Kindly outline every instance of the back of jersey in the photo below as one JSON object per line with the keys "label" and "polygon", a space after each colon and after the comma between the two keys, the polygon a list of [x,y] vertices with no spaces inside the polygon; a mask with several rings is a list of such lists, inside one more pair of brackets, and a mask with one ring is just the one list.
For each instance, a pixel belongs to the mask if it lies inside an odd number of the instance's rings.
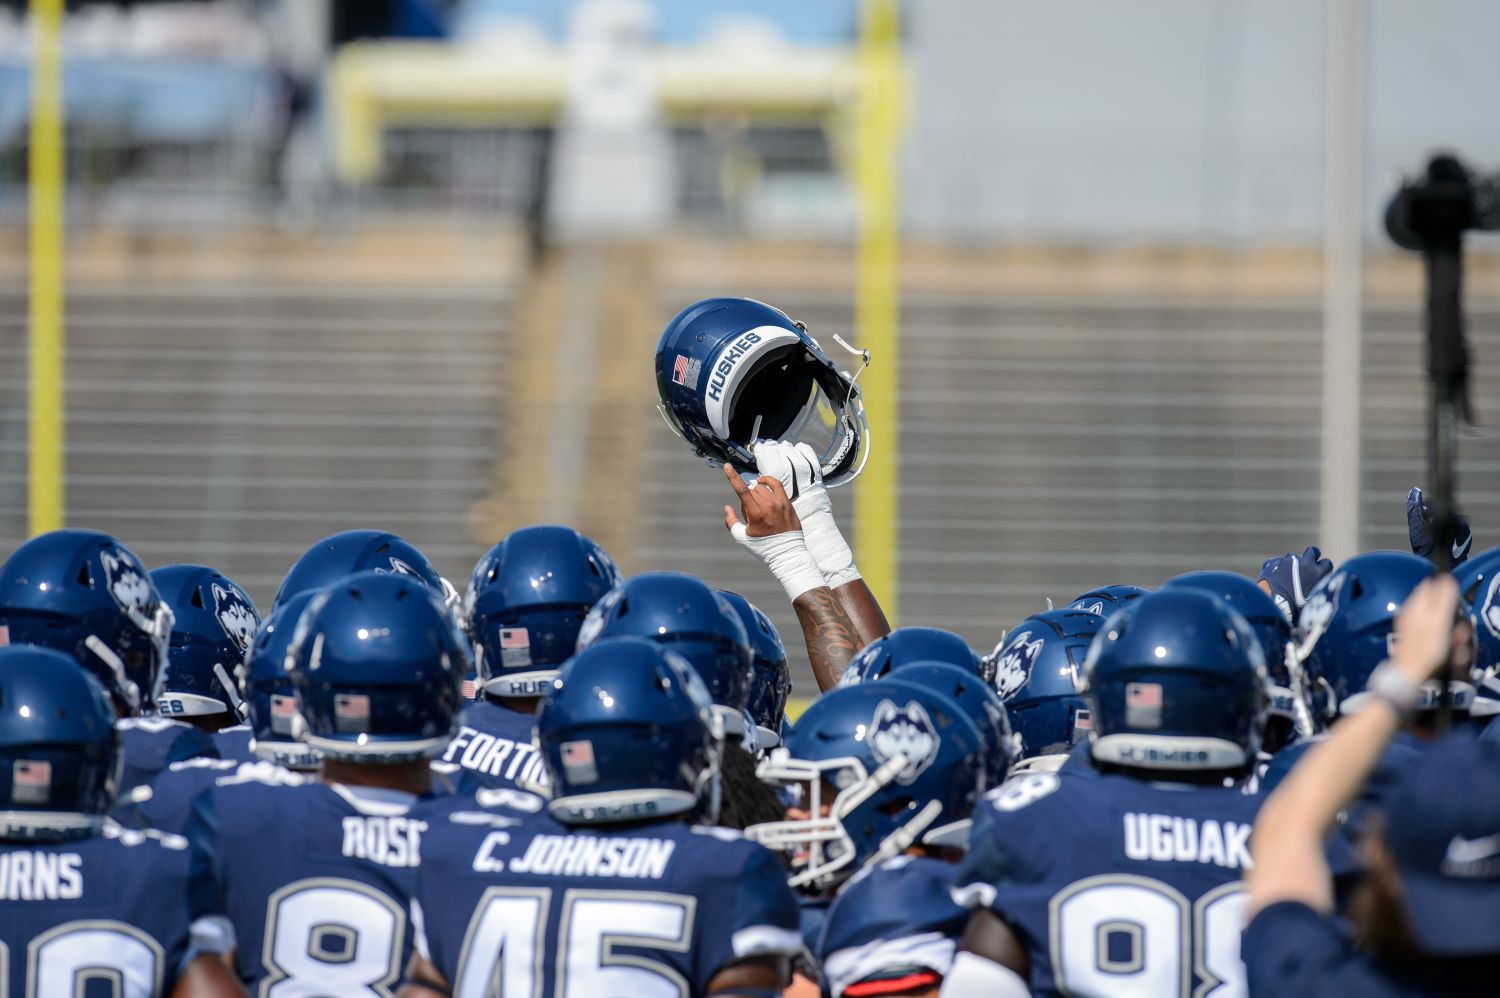
{"label": "back of jersey", "polygon": [[172,764],[194,758],[218,758],[218,749],[211,735],[182,722],[158,717],[123,718],[116,724],[120,734],[123,762],[118,792],[122,796],[139,786],[148,784]]}
{"label": "back of jersey", "polygon": [[620,996],[663,998],[705,994],[712,976],[729,963],[759,955],[790,955],[800,950],[796,904],[779,863],[769,851],[724,829],[697,829],[675,820],[624,827],[565,827],[538,813],[528,817],[460,807],[443,820],[435,818],[424,842],[418,901],[422,934],[417,947],[449,979],[455,996],[481,998],[495,993],[535,996]]}
{"label": "back of jersey", "polygon": [[1009,924],[1028,952],[1033,994],[1154,998],[1244,994],[1245,978],[1238,951],[1245,903],[1244,873],[1250,866],[1248,839],[1261,799],[1229,788],[1146,782],[1119,775],[1072,776],[1063,774],[1034,774],[1014,779],[987,796],[977,813],[969,851],[955,879],[954,897],[968,907],[989,907]]}
{"label": "back of jersey", "polygon": [[542,757],[533,742],[535,718],[486,699],[482,699],[466,706],[459,731],[434,760],[434,767],[460,767],[465,776],[464,785],[477,788],[517,788],[525,790],[546,786],[549,780]]}
{"label": "back of jersey", "polygon": [[267,767],[246,767],[241,773],[219,780],[212,790],[198,798],[189,837],[203,840],[213,855],[213,869],[238,940],[237,971],[252,993],[337,995],[352,998],[393,993],[412,950],[412,930],[407,914],[425,821],[416,815],[424,801],[410,795],[305,782],[294,774],[278,775]]}
{"label": "back of jersey", "polygon": [[[165,994],[187,962],[198,954],[190,940],[193,922],[213,915],[213,886],[205,871],[196,871],[186,842],[178,837],[128,831],[108,822],[101,833],[73,841],[0,843],[0,966],[9,996],[37,996],[107,994],[135,998]],[[218,933],[224,949],[229,948],[228,936]]]}

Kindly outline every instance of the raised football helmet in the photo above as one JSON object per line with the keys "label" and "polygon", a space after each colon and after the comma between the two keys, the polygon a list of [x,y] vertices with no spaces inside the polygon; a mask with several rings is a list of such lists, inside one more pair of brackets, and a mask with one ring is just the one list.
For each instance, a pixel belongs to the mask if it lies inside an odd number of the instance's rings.
{"label": "raised football helmet", "polygon": [[[1081,693],[1081,672],[1090,644],[1105,620],[1101,616],[1084,610],[1062,609],[1033,614],[1012,628],[990,656],[989,663],[996,690],[1004,702],[1011,726],[1019,737],[1021,760],[1064,755],[1092,730],[1092,716]],[[1044,762],[1018,765],[1013,771],[1054,768],[1058,760],[1049,758]]]}
{"label": "raised football helmet", "polygon": [[932,627],[908,626],[897,628],[870,643],[851,660],[839,679],[839,685],[850,685],[882,678],[901,664],[922,661],[947,662],[988,680],[987,663],[962,637],[951,631]]}
{"label": "raised football helmet", "polygon": [[32,644],[62,652],[82,663],[127,709],[134,710],[153,701],[161,671],[166,661],[173,623],[172,610],[165,604],[140,559],[111,535],[91,530],[63,529],[40,535],[22,544],[0,568],[0,644]]}
{"label": "raised football helmet", "polygon": [[357,529],[336,533],[315,543],[298,560],[284,578],[273,603],[274,609],[299,592],[319,590],[352,574],[369,571],[415,577],[429,587],[455,613],[463,599],[450,582],[439,574],[424,554],[402,538],[390,532],[367,529]]}
{"label": "raised football helmet", "polygon": [[250,596],[233,581],[208,566],[182,564],[160,567],[149,574],[175,618],[169,649],[169,658],[162,675],[156,710],[163,717],[199,716],[228,713],[244,716],[238,678],[262,620]]}
{"label": "raised football helmet", "polygon": [[1314,734],[1314,723],[1299,665],[1293,652],[1292,629],[1285,616],[1271,597],[1254,581],[1245,576],[1230,572],[1214,571],[1198,571],[1175,577],[1164,584],[1162,588],[1187,587],[1209,592],[1221,599],[1244,618],[1260,642],[1271,684],[1269,715],[1262,750],[1273,754],[1296,737]]}
{"label": "raised football helmet", "polygon": [[718,744],[708,691],[693,668],[672,649],[641,637],[623,636],[581,651],[563,666],[537,716],[536,739],[551,775],[552,795],[547,808],[554,818],[568,824],[617,823],[699,811],[711,822],[718,798]]}
{"label": "raised football helmet", "polygon": [[256,635],[245,664],[243,682],[246,714],[252,733],[252,750],[256,757],[295,770],[317,769],[323,754],[302,741],[305,728],[298,710],[296,691],[286,670],[287,654],[301,616],[315,595],[316,591],[305,591],[290,598],[273,610]]}
{"label": "raised football helmet", "polygon": [[819,456],[824,483],[831,488],[854,479],[864,468],[870,442],[863,404],[854,376],[841,372],[803,325],[772,306],[751,299],[724,297],[702,300],[683,310],[669,322],[656,347],[655,372],[662,413],[670,427],[711,464],[730,463],[743,473],[758,473],[752,447],[760,438],[799,442],[818,408],[820,397],[832,409],[833,433]]}
{"label": "raised football helmet", "polygon": [[473,645],[482,691],[497,697],[534,698],[546,695],[561,663],[575,653],[579,630],[592,607],[622,580],[611,558],[593,540],[568,527],[545,525],[517,529],[483,555],[474,569],[463,605],[463,621]]}
{"label": "raised football helmet", "polygon": [[753,724],[746,712],[752,673],[752,655],[745,627],[729,602],[699,579],[682,573],[658,572],[635,576],[605,595],[590,612],[578,635],[579,651],[605,640],[626,636],[648,638],[678,653],[692,666],[707,687],[724,735],[746,737]]}
{"label": "raised football helmet", "polygon": [[1092,643],[1084,667],[1084,694],[1094,721],[1091,752],[1095,761],[1146,770],[1214,770],[1241,774],[1255,764],[1268,705],[1268,683],[1261,644],[1242,616],[1208,592],[1181,587],[1152,593],[1110,617]]}
{"label": "raised football helmet", "polygon": [[[1402,604],[1416,586],[1434,573],[1431,562],[1406,552],[1378,551],[1360,555],[1346,561],[1314,588],[1300,614],[1295,638],[1297,657],[1329,716],[1356,711],[1369,698],[1365,688],[1374,669],[1393,654],[1395,619]],[[1474,699],[1475,687],[1471,682],[1449,681],[1450,706],[1456,711],[1468,712]],[[1436,709],[1442,700],[1442,688],[1436,680],[1426,682],[1418,711]],[[1466,604],[1460,611],[1469,614]]]}
{"label": "raised football helmet", "polygon": [[285,662],[298,699],[299,713],[306,727],[303,741],[329,758],[359,762],[403,762],[430,756],[447,744],[455,730],[464,704],[460,686],[470,666],[466,648],[449,611],[422,580],[402,573],[367,572],[345,578],[314,595],[296,626]]}
{"label": "raised football helmet", "polygon": [[1150,590],[1130,585],[1109,585],[1088,590],[1067,603],[1067,609],[1081,610],[1102,616],[1107,617],[1117,609],[1124,607],[1149,594]]}
{"label": "raised football helmet", "polygon": [[825,891],[866,867],[900,854],[912,845],[955,846],[965,845],[973,807],[984,788],[986,773],[981,735],[960,707],[930,688],[888,677],[880,681],[832,690],[814,702],[792,727],[783,746],[773,749],[756,770],[763,781],[790,789],[797,797],[793,808],[807,816],[749,826],[745,835],[787,855],[792,866],[791,886]]}
{"label": "raised football helmet", "polygon": [[751,651],[752,669],[746,708],[758,729],[757,746],[763,750],[779,744],[782,724],[785,718],[785,706],[793,688],[784,644],[774,625],[766,615],[740,594],[725,590],[717,590],[735,611],[746,629]]}
{"label": "raised football helmet", "polygon": [[98,827],[114,801],[119,775],[119,736],[115,727],[115,711],[103,686],[70,656],[52,650],[28,646],[0,647],[0,839],[58,838],[86,834]]}

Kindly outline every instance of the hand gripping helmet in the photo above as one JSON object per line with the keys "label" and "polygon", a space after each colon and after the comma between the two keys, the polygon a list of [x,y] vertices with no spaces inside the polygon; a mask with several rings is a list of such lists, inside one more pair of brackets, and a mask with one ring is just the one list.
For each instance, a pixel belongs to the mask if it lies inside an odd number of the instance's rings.
{"label": "hand gripping helmet", "polygon": [[1076,597],[1067,604],[1067,609],[1082,610],[1101,616],[1107,617],[1116,610],[1132,603],[1148,594],[1151,590],[1129,585],[1110,585],[1092,589]]}
{"label": "hand gripping helmet", "polygon": [[799,440],[818,409],[820,394],[833,411],[833,430],[819,457],[825,482],[830,488],[850,481],[861,472],[868,454],[869,436],[861,398],[852,376],[841,373],[805,327],[774,307],[750,299],[723,297],[703,300],[683,310],[667,325],[656,348],[655,373],[663,414],[670,427],[712,464],[730,463],[745,474],[757,471],[752,448],[757,439]]}
{"label": "hand gripping helmet", "polygon": [[774,625],[766,615],[740,594],[725,590],[717,590],[719,594],[731,605],[746,629],[751,651],[752,671],[747,700],[747,709],[758,729],[757,746],[763,750],[779,744],[782,724],[785,718],[785,708],[792,686],[785,647]]}
{"label": "hand gripping helmet", "polygon": [[661,572],[636,575],[606,595],[590,612],[579,633],[578,646],[580,651],[604,640],[622,636],[649,638],[681,655],[699,675],[707,689],[725,735],[741,734],[749,723],[746,711],[752,671],[750,644],[744,625],[728,601],[695,577],[679,573]]}
{"label": "hand gripping helmet", "polygon": [[0,649],[0,839],[28,839],[72,837],[95,831],[114,802],[119,772],[119,738],[115,726],[115,712],[103,686],[66,654],[36,647],[14,646]]}
{"label": "hand gripping helmet", "polygon": [[172,612],[162,599],[140,559],[111,535],[89,530],[65,529],[45,533],[22,544],[0,569],[0,642],[33,644],[69,654],[97,677],[122,704],[134,710],[152,699],[167,653],[173,623]]}
{"label": "hand gripping helmet", "polygon": [[568,824],[602,824],[651,819],[715,808],[718,776],[717,743],[708,692],[692,667],[671,649],[640,637],[619,637],[583,650],[565,664],[537,715],[536,738],[551,777],[552,796],[547,808],[554,818]]}
{"label": "hand gripping helmet", "polygon": [[824,891],[867,867],[893,857],[918,844],[951,846],[965,842],[974,805],[982,791],[986,773],[979,734],[958,706],[930,689],[891,679],[832,690],[813,703],[791,728],[784,745],[771,751],[756,770],[762,780],[792,789],[803,817],[749,826],[746,836],[791,857],[790,885]]}
{"label": "hand gripping helmet", "polygon": [[238,677],[242,674],[245,659],[261,623],[259,612],[245,590],[216,570],[202,565],[180,564],[158,568],[149,574],[175,618],[167,664],[163,672],[157,702],[158,715],[172,717],[230,713],[243,715]]}
{"label": "hand gripping helmet", "polygon": [[1084,694],[1094,718],[1091,753],[1095,761],[1148,770],[1244,771],[1255,763],[1268,705],[1267,679],[1261,645],[1242,617],[1211,594],[1182,587],[1151,594],[1109,617],[1092,644],[1084,668]]}
{"label": "hand gripping helmet", "polygon": [[471,664],[450,613],[421,580],[401,574],[366,572],[345,579],[316,594],[301,616],[287,653],[286,668],[298,698],[299,712],[306,726],[304,741],[334,760],[387,763],[412,761],[432,755],[450,740],[464,705],[460,685]]}
{"label": "hand gripping helmet", "polygon": [[[1351,558],[1322,580],[1310,593],[1298,619],[1295,652],[1310,682],[1317,686],[1327,714],[1354,712],[1367,701],[1366,687],[1371,674],[1393,651],[1395,619],[1402,604],[1419,583],[1433,574],[1433,564],[1413,554],[1394,551],[1375,551]],[[1476,693],[1471,683],[1451,681],[1449,687],[1452,709],[1467,713]],[[1418,710],[1437,709],[1443,693],[1437,680],[1425,682]],[[1461,605],[1461,612],[1467,616],[1468,608]]]}
{"label": "hand gripping helmet", "polygon": [[1105,621],[1100,615],[1081,610],[1050,610],[1028,617],[1007,633],[990,657],[994,684],[1020,742],[1020,755],[1024,759],[1063,754],[1092,730],[1092,716],[1079,689],[1083,665],[1092,640]]}
{"label": "hand gripping helmet", "polygon": [[1005,779],[1016,756],[1016,741],[1004,706],[989,683],[960,667],[944,661],[917,661],[902,661],[895,669],[876,683],[893,680],[927,689],[947,698],[969,718],[981,737],[986,786],[996,786]]}
{"label": "hand gripping helmet", "polygon": [[316,770],[323,754],[301,741],[305,728],[298,711],[296,691],[286,670],[287,652],[302,614],[315,595],[316,591],[306,591],[291,597],[274,610],[257,633],[246,660],[243,684],[247,719],[252,731],[252,750],[256,757],[295,770]]}
{"label": "hand gripping helmet", "polygon": [[273,603],[273,609],[300,592],[319,590],[352,574],[369,571],[415,577],[425,584],[451,609],[456,609],[462,599],[449,581],[440,575],[421,551],[397,535],[384,531],[365,529],[355,529],[334,534],[315,543],[298,560],[283,580]]}
{"label": "hand gripping helmet", "polygon": [[1273,599],[1253,580],[1237,573],[1216,571],[1198,571],[1175,577],[1164,584],[1163,588],[1185,587],[1209,592],[1221,599],[1244,618],[1260,641],[1271,685],[1269,715],[1262,750],[1272,755],[1297,737],[1314,734],[1314,726],[1300,670],[1292,653],[1292,629]]}
{"label": "hand gripping helmet", "polygon": [[575,652],[580,628],[590,609],[622,580],[611,558],[594,541],[569,527],[545,525],[517,529],[489,550],[475,566],[463,606],[463,621],[473,645],[483,692],[500,697],[533,698],[544,696],[561,663]]}
{"label": "hand gripping helmet", "polygon": [[852,685],[881,678],[901,664],[919,661],[947,662],[983,678],[986,673],[986,666],[981,656],[971,648],[963,638],[951,631],[930,627],[911,626],[897,628],[871,642],[852,659],[840,677],[838,685]]}

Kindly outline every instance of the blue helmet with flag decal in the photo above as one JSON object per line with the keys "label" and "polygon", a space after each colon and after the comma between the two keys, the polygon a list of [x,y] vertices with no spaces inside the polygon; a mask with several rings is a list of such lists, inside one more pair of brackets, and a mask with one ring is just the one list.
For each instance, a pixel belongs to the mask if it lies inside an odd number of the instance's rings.
{"label": "blue helmet with flag decal", "polygon": [[1088,611],[1063,609],[1046,611],[1030,616],[1011,629],[989,657],[996,690],[1003,701],[1011,724],[1020,739],[1020,756],[1025,759],[1063,754],[1092,730],[1092,716],[1080,691],[1081,672],[1090,644],[1104,622],[1104,618]]}
{"label": "blue helmet with flag decal", "polygon": [[1313,734],[1310,706],[1300,700],[1298,689],[1303,685],[1291,675],[1296,661],[1290,654],[1293,636],[1291,626],[1270,595],[1253,580],[1237,573],[1218,571],[1197,571],[1175,577],[1164,584],[1163,588],[1185,587],[1209,592],[1222,600],[1244,618],[1261,643],[1271,687],[1271,703],[1262,751],[1273,754],[1297,736]]}
{"label": "blue helmet with flag decal", "polygon": [[862,870],[918,845],[958,847],[965,844],[973,806],[984,789],[987,774],[982,737],[964,711],[937,691],[890,676],[879,681],[831,690],[812,704],[790,729],[784,745],[771,751],[756,770],[763,781],[790,789],[797,797],[796,807],[808,817],[750,825],[745,835],[787,855],[792,869],[791,886],[824,891]]}
{"label": "blue helmet with flag decal", "polygon": [[113,803],[119,776],[120,743],[115,723],[115,711],[103,686],[67,654],[32,646],[0,647],[0,839],[41,839],[84,835],[96,829]]}
{"label": "blue helmet with flag decal", "polygon": [[286,668],[287,654],[301,616],[317,592],[308,590],[291,597],[272,611],[257,633],[247,657],[243,677],[246,718],[252,732],[252,750],[256,757],[295,770],[316,770],[323,754],[301,741],[304,728],[298,709],[296,692]]}
{"label": "blue helmet with flag decal", "polygon": [[238,681],[251,645],[261,625],[260,615],[250,597],[239,585],[211,567],[178,563],[153,570],[150,577],[175,616],[167,664],[162,674],[156,712],[165,717],[224,715],[237,719],[243,710]]}
{"label": "blue helmet with flag decal", "polygon": [[839,685],[850,685],[880,679],[902,664],[921,661],[925,662],[936,661],[949,663],[981,677],[988,678],[986,661],[960,635],[945,629],[921,626],[908,626],[897,628],[871,642],[856,654],[840,676]]}
{"label": "blue helmet with flag decal", "polygon": [[1091,589],[1077,596],[1067,603],[1067,609],[1080,610],[1107,617],[1116,610],[1125,607],[1148,594],[1150,590],[1130,585],[1109,585]]}
{"label": "blue helmet with flag decal", "polygon": [[741,733],[748,722],[747,708],[752,671],[751,649],[745,627],[729,602],[700,579],[682,573],[660,572],[635,576],[605,595],[590,612],[578,635],[579,651],[599,642],[621,636],[645,637],[669,648],[687,660],[706,685],[726,734]]}
{"label": "blue helmet with flag decal", "polygon": [[451,608],[456,608],[460,598],[453,586],[438,573],[424,554],[404,539],[390,532],[370,529],[356,529],[336,533],[313,544],[298,560],[284,578],[273,603],[273,609],[300,592],[319,590],[356,573],[370,571],[414,577],[424,583]]}
{"label": "blue helmet with flag decal", "polygon": [[741,595],[727,590],[717,590],[739,617],[746,629],[751,651],[752,673],[747,698],[747,710],[758,728],[758,748],[768,748],[778,745],[787,701],[793,688],[784,644],[774,625],[766,615]]}
{"label": "blue helmet with flag decal", "polygon": [[818,409],[820,398],[833,410],[833,430],[819,457],[825,483],[832,487],[854,479],[864,467],[870,441],[862,401],[853,377],[841,372],[803,325],[770,305],[746,298],[718,297],[696,302],[673,318],[657,342],[655,372],[662,413],[671,428],[712,464],[730,463],[745,474],[757,471],[752,448],[757,439],[800,440]]}
{"label": "blue helmet with flag decal", "polygon": [[575,652],[580,629],[592,606],[622,581],[613,561],[599,545],[578,531],[565,526],[542,525],[516,529],[484,555],[474,568],[463,606],[463,622],[474,646],[481,685],[486,694],[499,697],[529,698],[544,697],[561,664]]}
{"label": "blue helmet with flag decal", "polygon": [[449,742],[464,704],[460,686],[470,667],[466,647],[448,610],[421,580],[401,573],[365,572],[347,578],[314,595],[297,623],[286,658],[286,668],[297,696],[300,715],[305,726],[304,741],[330,758],[358,762],[403,762],[428,757]]}
{"label": "blue helmet with flag decal", "polygon": [[1268,683],[1261,644],[1243,618],[1216,596],[1184,586],[1150,594],[1109,617],[1092,643],[1084,667],[1084,696],[1093,715],[1092,756],[1097,762],[1147,770],[1246,772],[1255,764],[1268,705]]}
{"label": "blue helmet with flag decal", "polygon": [[568,824],[618,823],[700,812],[711,822],[717,805],[718,745],[709,694],[695,670],[671,648],[640,637],[624,636],[582,650],[563,666],[537,716],[536,738],[551,776],[552,795],[547,807],[554,818]]}
{"label": "blue helmet with flag decal", "polygon": [[42,534],[20,545],[0,569],[0,643],[32,644],[62,652],[79,661],[124,707],[134,710],[151,701],[166,658],[174,619],[139,558],[111,535],[92,530],[64,529]]}

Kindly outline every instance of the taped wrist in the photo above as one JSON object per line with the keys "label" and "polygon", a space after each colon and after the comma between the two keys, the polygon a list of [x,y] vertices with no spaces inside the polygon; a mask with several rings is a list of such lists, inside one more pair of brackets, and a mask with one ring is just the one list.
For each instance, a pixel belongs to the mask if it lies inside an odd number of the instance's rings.
{"label": "taped wrist", "polygon": [[852,550],[842,535],[834,517],[831,501],[825,488],[819,486],[806,490],[793,504],[803,528],[807,547],[829,588],[836,588],[861,578]]}
{"label": "taped wrist", "polygon": [[794,600],[809,591],[828,585],[806,543],[804,531],[790,531],[763,537],[750,537],[744,524],[735,524],[730,530],[735,541],[765,563],[787,594],[789,600]]}

